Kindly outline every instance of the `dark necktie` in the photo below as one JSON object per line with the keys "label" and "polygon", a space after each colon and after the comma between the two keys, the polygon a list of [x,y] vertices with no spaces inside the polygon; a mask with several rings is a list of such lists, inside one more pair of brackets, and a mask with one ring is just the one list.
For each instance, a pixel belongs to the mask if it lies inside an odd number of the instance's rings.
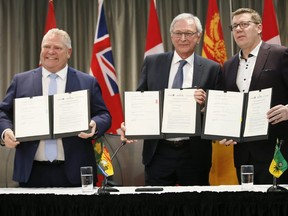
{"label": "dark necktie", "polygon": [[180,60],[179,63],[180,63],[176,74],[172,85],[172,88],[182,88],[183,80],[183,69],[184,65],[188,62],[184,60]]}
{"label": "dark necktie", "polygon": [[[52,162],[52,161],[56,159],[57,155],[57,144],[56,139],[47,139],[49,140],[45,140],[45,154],[48,160]],[[49,75],[50,79],[50,82],[48,91],[48,95],[52,95],[57,93],[57,84],[56,80],[58,76],[57,74],[51,74]]]}

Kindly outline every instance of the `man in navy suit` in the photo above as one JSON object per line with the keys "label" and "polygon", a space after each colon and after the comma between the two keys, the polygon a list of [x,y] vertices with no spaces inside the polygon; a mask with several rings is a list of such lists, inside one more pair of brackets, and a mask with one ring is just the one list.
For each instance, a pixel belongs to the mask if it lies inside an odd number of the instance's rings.
{"label": "man in navy suit", "polygon": [[[80,167],[85,166],[92,166],[94,170],[94,176],[96,182],[96,162],[93,147],[91,143],[91,137],[100,136],[110,127],[111,121],[111,117],[103,101],[100,87],[97,80],[92,76],[76,70],[68,66],[68,60],[72,54],[71,40],[69,36],[65,31],[57,29],[51,29],[43,38],[41,48],[40,58],[42,66],[32,70],[15,75],[4,99],[0,105],[0,132],[2,144],[9,148],[16,148],[14,167],[13,179],[18,182],[21,187],[62,187],[81,186],[80,171]],[[13,130],[13,100],[17,98],[47,95],[50,82],[50,74],[57,74],[56,82],[57,84],[57,93],[71,92],[81,90],[89,90],[90,94],[90,116],[91,120],[90,125],[91,131],[87,133],[82,132],[77,136],[73,136],[60,139],[57,139],[55,145],[57,149],[55,157],[55,160],[49,161],[45,153],[45,140],[41,140],[22,142],[16,140]]]}
{"label": "man in navy suit", "polygon": [[[261,37],[262,29],[262,21],[260,15],[254,10],[247,8],[241,8],[232,13],[232,21],[231,30],[235,41],[240,48],[239,52],[224,64],[223,73],[223,86],[224,90],[246,92],[268,88],[272,88],[272,100],[271,109],[267,113],[267,118],[270,124],[268,134],[270,139],[264,140],[237,144],[235,141],[223,139],[220,143],[227,145],[238,144],[234,146],[234,162],[237,172],[239,182],[241,182],[240,173],[240,167],[244,164],[250,164],[254,165],[254,183],[259,184],[272,184],[272,176],[269,172],[269,167],[272,160],[277,140],[284,140],[284,145],[280,148],[283,155],[288,159],[287,155],[288,149],[288,94],[288,48],[280,46],[268,44],[262,41]],[[279,183],[288,183],[288,170],[278,180]]]}
{"label": "man in navy suit", "polygon": [[[182,88],[189,88],[194,87],[198,88],[194,96],[196,101],[203,106],[206,96],[205,90],[210,89],[217,89],[219,86],[221,68],[220,64],[202,57],[194,53],[196,47],[199,43],[202,35],[202,26],[200,21],[197,17],[187,13],[183,13],[175,17],[170,26],[170,31],[171,39],[176,51],[160,54],[147,56],[144,61],[142,68],[142,74],[137,91],[158,91],[167,88],[172,88],[174,79],[181,60],[187,61],[183,68],[183,79]],[[210,140],[203,140],[199,137],[187,137],[185,138],[144,140],[143,153],[143,163],[145,166],[145,184],[149,185],[172,186],[177,184],[182,185],[209,185],[209,173],[211,166],[212,148]]]}

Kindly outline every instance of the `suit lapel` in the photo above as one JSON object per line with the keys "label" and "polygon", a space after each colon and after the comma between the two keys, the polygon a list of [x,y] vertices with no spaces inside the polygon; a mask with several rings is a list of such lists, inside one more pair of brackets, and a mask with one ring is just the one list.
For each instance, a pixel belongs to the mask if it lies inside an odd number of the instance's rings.
{"label": "suit lapel", "polygon": [[76,83],[77,79],[76,77],[76,73],[72,68],[68,67],[67,78],[66,86],[65,91],[66,92],[71,92],[77,90],[76,87]]}
{"label": "suit lapel", "polygon": [[192,87],[200,86],[200,82],[202,74],[203,74],[203,70],[202,59],[198,56],[195,54],[194,57],[194,67],[193,74]]}
{"label": "suit lapel", "polygon": [[258,82],[257,82],[259,78],[267,60],[267,58],[269,54],[270,50],[270,46],[267,44],[263,42],[259,50],[257,58],[253,72],[250,86],[249,90],[253,90]]}
{"label": "suit lapel", "polygon": [[34,89],[34,96],[39,96],[43,95],[42,82],[42,67],[40,67],[34,70],[32,76],[34,77],[32,78],[33,82],[32,85]]}
{"label": "suit lapel", "polygon": [[173,53],[171,52],[169,52],[167,56],[168,57],[163,59],[165,60],[159,65],[161,69],[159,70],[164,72],[162,73],[164,73],[160,83],[161,83],[161,85],[159,89],[163,89],[168,88],[170,72],[172,59],[173,59]]}

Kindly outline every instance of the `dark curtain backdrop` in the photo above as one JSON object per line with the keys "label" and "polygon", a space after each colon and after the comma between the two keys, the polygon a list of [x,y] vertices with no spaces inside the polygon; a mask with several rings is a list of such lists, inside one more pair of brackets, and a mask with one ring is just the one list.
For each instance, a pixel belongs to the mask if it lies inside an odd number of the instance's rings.
{"label": "dark curtain backdrop", "polygon": [[[2,100],[5,94],[7,88],[14,74],[37,67],[39,62],[40,43],[42,39],[47,11],[48,0],[0,0],[0,88],[0,99]],[[149,0],[104,0],[104,4],[108,28],[110,34],[113,51],[114,60],[119,82],[120,90],[122,94],[126,90],[135,90],[139,79],[140,70],[143,59],[144,53],[149,4]],[[56,18],[58,27],[67,31],[70,35],[72,39],[73,53],[69,64],[78,69],[88,73],[95,32],[98,10],[98,0],[54,0]],[[199,17],[202,22],[203,28],[205,28],[206,14],[208,4],[208,0],[156,0],[157,8],[165,51],[173,50],[170,40],[169,29],[173,17],[182,12],[189,12],[194,14]],[[218,5],[221,18],[226,46],[229,57],[238,50],[235,45],[231,40],[231,34],[227,27],[230,23],[230,11],[233,11],[240,7],[251,7],[262,13],[263,4],[264,0],[218,0]],[[287,38],[288,20],[287,16],[285,16],[288,12],[288,3],[284,0],[274,0],[274,4],[278,19],[282,44],[286,46],[288,42]],[[202,42],[197,49],[197,53],[201,54]]]}

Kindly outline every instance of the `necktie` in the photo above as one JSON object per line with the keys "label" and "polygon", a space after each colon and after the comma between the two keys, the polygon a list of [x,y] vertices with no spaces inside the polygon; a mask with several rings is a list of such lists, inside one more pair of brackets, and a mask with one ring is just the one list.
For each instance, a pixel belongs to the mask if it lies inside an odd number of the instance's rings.
{"label": "necktie", "polygon": [[[56,139],[47,139],[49,140],[45,140],[45,153],[48,160],[52,162],[52,161],[56,159],[57,155],[57,144]],[[57,93],[57,87],[56,78],[59,76],[56,74],[51,74],[49,75],[50,79],[50,82],[48,92],[49,95],[52,95]]]}
{"label": "necktie", "polygon": [[180,63],[176,74],[172,85],[172,88],[182,88],[183,80],[183,69],[184,65],[188,62],[184,60],[180,60],[179,63]]}

